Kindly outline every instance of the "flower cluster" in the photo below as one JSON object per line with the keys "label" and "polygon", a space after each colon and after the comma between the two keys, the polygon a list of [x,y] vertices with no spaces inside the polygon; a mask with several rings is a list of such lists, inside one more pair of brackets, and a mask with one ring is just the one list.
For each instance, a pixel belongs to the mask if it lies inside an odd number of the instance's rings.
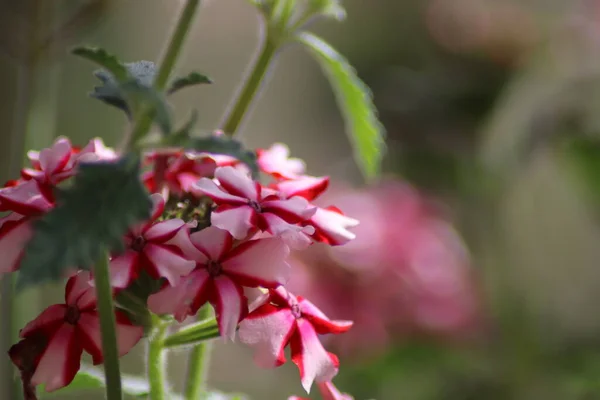
{"label": "flower cluster", "polygon": [[[233,157],[173,149],[148,153],[144,159],[147,168],[141,178],[149,191],[153,206],[150,219],[130,227],[123,239],[124,251],[112,255],[110,261],[110,279],[115,295],[151,278],[159,286],[146,298],[148,310],[160,316],[170,316],[179,323],[196,314],[207,303],[214,308],[220,334],[223,338],[233,340],[237,332],[241,341],[256,348],[256,362],[262,367],[276,367],[285,363],[284,347],[290,345],[292,362],[299,367],[302,384],[308,393],[314,381],[325,397],[336,391],[331,382],[338,370],[338,358],[324,349],[318,335],[343,333],[350,329],[352,322],[332,320],[306,299],[294,295],[285,288],[291,273],[290,252],[308,247],[318,242],[333,246],[344,244],[355,237],[349,230],[359,222],[346,216],[336,207],[321,208],[311,203],[328,188],[329,178],[305,176],[305,164],[300,160],[289,157],[285,145],[276,144],[269,148],[256,151],[258,167],[269,180],[262,184],[253,177],[248,167]],[[96,306],[93,276],[83,270],[67,277],[65,303],[51,306],[20,332],[21,341],[10,349],[10,357],[21,372],[26,392],[41,383],[50,391],[69,385],[78,370],[83,350],[91,354],[95,365],[103,361]],[[38,153],[30,152],[31,167],[23,169],[21,178],[0,189],[0,210],[10,212],[0,222],[0,272],[17,271],[26,245],[32,234],[32,222],[54,207],[57,185],[77,174],[77,163],[116,160],[119,156],[96,139],[82,149],[74,148],[67,139],[59,138],[52,147]],[[135,325],[129,315],[117,307],[116,313],[119,354],[124,355],[143,337],[144,327]],[[247,295],[249,288],[258,288],[263,295],[250,304]]]}

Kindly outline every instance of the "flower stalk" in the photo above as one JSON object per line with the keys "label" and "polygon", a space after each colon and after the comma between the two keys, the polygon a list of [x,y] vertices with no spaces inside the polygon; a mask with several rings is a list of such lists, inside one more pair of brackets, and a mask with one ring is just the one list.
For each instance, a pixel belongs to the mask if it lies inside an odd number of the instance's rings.
{"label": "flower stalk", "polygon": [[[206,383],[208,366],[210,361],[210,355],[212,344],[209,340],[205,340],[194,347],[190,354],[188,361],[187,379],[185,389],[185,400],[193,400],[201,398],[201,396],[206,390]],[[198,313],[198,320],[202,321],[210,317],[211,309],[209,305],[205,305]]]}
{"label": "flower stalk", "polygon": [[[187,0],[164,53],[157,75],[154,81],[154,88],[158,91],[163,91],[165,88],[171,73],[180,54],[186,38],[190,30],[194,18],[201,2],[200,0]],[[154,112],[152,108],[147,108],[141,111],[140,116],[129,136],[126,148],[133,146],[149,132],[154,118]]]}
{"label": "flower stalk", "polygon": [[107,400],[122,400],[122,394],[120,370],[116,331],[116,320],[114,310],[112,290],[110,284],[109,269],[109,256],[106,252],[95,265],[94,269],[94,273],[97,301],[97,306],[100,324],[102,343],[102,350],[104,358],[104,370],[106,378],[106,392]]}
{"label": "flower stalk", "polygon": [[150,400],[165,400],[165,379],[164,368],[165,362],[164,341],[167,325],[161,322],[158,322],[153,336],[149,339],[147,360],[148,376],[150,387]]}
{"label": "flower stalk", "polygon": [[235,135],[248,112],[252,104],[257,97],[266,77],[270,67],[274,60],[278,49],[278,44],[274,39],[272,34],[266,29],[267,33],[263,35],[260,51],[255,61],[249,70],[238,93],[235,96],[224,116],[220,125],[220,129],[226,134],[230,136]]}

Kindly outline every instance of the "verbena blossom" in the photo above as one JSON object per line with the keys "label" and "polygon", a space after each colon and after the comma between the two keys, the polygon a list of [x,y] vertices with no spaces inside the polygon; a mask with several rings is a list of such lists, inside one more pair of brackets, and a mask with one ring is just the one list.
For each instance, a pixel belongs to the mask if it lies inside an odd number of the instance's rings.
{"label": "verbena blossom", "polygon": [[306,199],[298,195],[284,200],[275,191],[262,187],[259,182],[253,180],[245,173],[232,167],[221,167],[216,169],[215,174],[218,185],[212,180],[205,177],[192,186],[192,191],[196,194],[209,196],[218,207],[211,214],[211,224],[227,231],[235,238],[239,240],[247,238],[258,231],[266,231],[275,236],[280,236],[291,246],[298,247],[307,231],[298,225],[309,219],[316,211],[315,207],[310,207]]}
{"label": "verbena blossom", "polygon": [[[45,391],[53,391],[66,386],[73,380],[80,367],[81,356],[84,350],[91,355],[94,364],[103,363],[103,358],[99,318],[96,309],[95,289],[89,284],[90,278],[89,273],[81,272],[68,280],[65,291],[65,303],[53,305],[47,308],[35,319],[27,324],[19,333],[22,340],[10,348],[9,355],[24,377],[24,384],[33,386],[45,383]],[[144,328],[134,325],[122,311],[115,310],[118,354],[124,356],[142,337]]]}
{"label": "verbena blossom", "polygon": [[286,283],[289,275],[289,264],[285,261],[290,251],[280,238],[270,238],[248,241],[234,247],[232,237],[228,232],[215,227],[209,227],[191,235],[191,240],[196,250],[186,255],[196,261],[196,269],[179,284],[175,286],[167,286],[158,293],[150,296],[148,303],[149,309],[158,314],[173,314],[177,320],[182,321],[189,315],[194,315],[203,304],[210,302],[215,308],[220,331],[222,336],[233,339],[237,325],[248,312],[248,302],[243,293],[242,287],[255,287],[274,288]]}
{"label": "verbena blossom", "polygon": [[[259,169],[272,180],[264,186],[252,178],[248,168],[232,156],[184,151],[180,149],[157,150],[144,155],[148,170],[140,177],[150,192],[153,205],[150,218],[129,228],[123,238],[124,252],[113,254],[110,260],[110,281],[113,291],[130,295],[132,286],[141,284],[142,270],[162,288],[146,297],[148,309],[157,314],[171,315],[180,323],[207,303],[214,307],[221,337],[233,339],[238,329],[241,341],[256,346],[259,365],[273,367],[285,362],[283,348],[290,344],[292,360],[299,368],[303,386],[308,391],[315,380],[323,396],[338,393],[330,381],[338,373],[338,358],[323,348],[318,335],[346,332],[353,322],[331,320],[307,300],[292,295],[284,288],[291,273],[289,249],[303,249],[315,242],[333,245],[345,244],[355,236],[347,229],[359,223],[334,208],[321,208],[312,204],[329,187],[329,178],[305,175],[305,165],[301,160],[290,158],[288,148],[278,143],[268,149],[257,151]],[[21,331],[22,340],[11,348],[10,357],[21,372],[25,393],[34,393],[34,385],[45,384],[47,390],[55,390],[70,383],[78,370],[82,351],[89,352],[95,364],[102,362],[100,338],[92,275],[81,271],[67,281],[65,303],[51,306]],[[57,185],[77,174],[77,163],[116,159],[118,155],[96,138],[81,149],[74,147],[67,139],[59,138],[50,148],[28,154],[32,166],[22,170],[21,179],[7,183],[0,191],[0,211],[10,212],[0,220],[0,273],[17,270],[25,247],[33,232],[32,223],[54,208]],[[123,312],[116,309],[120,354],[126,353],[142,336],[144,328],[133,324]],[[244,290],[259,288],[268,292],[251,311]],[[207,199],[212,200],[212,208],[203,211],[189,210]],[[211,227],[199,226],[198,215],[210,219]]]}
{"label": "verbena blossom", "polygon": [[181,277],[190,273],[196,264],[184,256],[183,249],[190,246],[188,225],[181,219],[171,219],[163,221],[157,221],[164,211],[165,205],[164,198],[159,194],[153,194],[151,198],[153,202],[153,207],[150,220],[130,229],[124,239],[126,249],[124,253],[113,257],[110,262],[111,283],[113,287],[124,288],[129,286],[139,275],[143,269],[153,278],[166,278],[172,286],[177,283]]}
{"label": "verbena blossom", "polygon": [[321,382],[329,381],[337,374],[339,363],[337,356],[326,351],[320,341],[318,335],[344,333],[352,327],[352,321],[331,320],[309,301],[301,297],[297,297],[281,287],[272,290],[257,302],[256,307],[240,324],[239,337],[242,342],[255,347],[255,359],[258,364],[266,368],[280,366],[286,362],[284,350],[289,344],[291,351],[291,359],[299,367],[302,385],[308,393],[314,381]]}

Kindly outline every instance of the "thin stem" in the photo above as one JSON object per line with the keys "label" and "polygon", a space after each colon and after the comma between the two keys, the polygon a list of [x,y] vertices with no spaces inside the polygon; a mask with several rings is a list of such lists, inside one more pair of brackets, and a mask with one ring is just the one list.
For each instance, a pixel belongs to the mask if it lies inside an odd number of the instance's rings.
{"label": "thin stem", "polygon": [[[210,353],[212,345],[212,341],[207,340],[200,343],[193,348],[188,359],[188,365],[187,378],[185,390],[185,400],[195,400],[200,399],[202,394],[206,391],[207,368],[210,361]],[[197,320],[202,321],[210,317],[211,313],[211,307],[207,304],[198,312]]]}
{"label": "thin stem", "polygon": [[[200,0],[187,0],[170,39],[163,56],[154,83],[154,88],[159,91],[164,90],[174,66],[179,56],[195,15],[200,5]],[[154,112],[151,108],[147,108],[142,111],[131,133],[125,147],[130,147],[136,143],[146,135],[150,129],[153,121]]]}
{"label": "thin stem", "polygon": [[165,362],[164,341],[167,325],[163,323],[159,323],[154,334],[149,340],[147,365],[148,371],[147,373],[150,386],[150,400],[165,400],[165,383],[164,370]]}
{"label": "thin stem", "polygon": [[260,52],[253,65],[249,70],[244,80],[240,90],[236,95],[227,110],[221,124],[221,129],[228,135],[233,136],[239,128],[251,105],[256,98],[262,85],[279,46],[267,32],[262,42]]}
{"label": "thin stem", "polygon": [[121,382],[116,332],[116,323],[113,303],[112,292],[109,279],[109,260],[107,253],[95,264],[94,273],[97,301],[97,305],[100,322],[102,344],[102,348],[104,359],[104,370],[106,378],[106,390],[107,400],[122,400]]}

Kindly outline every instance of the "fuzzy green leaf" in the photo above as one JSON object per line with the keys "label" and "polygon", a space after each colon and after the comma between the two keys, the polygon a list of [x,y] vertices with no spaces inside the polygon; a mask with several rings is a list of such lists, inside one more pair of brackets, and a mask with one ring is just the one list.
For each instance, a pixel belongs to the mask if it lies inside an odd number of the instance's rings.
{"label": "fuzzy green leaf", "polygon": [[192,72],[186,76],[176,78],[171,84],[168,90],[167,89],[167,94],[171,94],[176,92],[181,89],[186,88],[192,86],[203,84],[211,84],[213,83],[212,79],[205,75],[201,74],[197,72]]}
{"label": "fuzzy green leaf", "polygon": [[384,138],[385,133],[382,125],[378,119],[376,110],[373,104],[370,90],[359,78],[349,62],[333,48],[319,37],[307,32],[302,32],[297,35],[297,40],[305,45],[316,58],[332,87],[339,107],[344,119],[347,133],[354,149],[355,158],[365,177],[370,180],[379,174],[381,161],[385,147]]}
{"label": "fuzzy green leaf", "polygon": [[77,47],[72,50],[72,54],[76,55],[91,61],[99,65],[109,72],[119,81],[123,81],[127,79],[129,75],[126,66],[115,56],[109,53],[104,49],[96,47],[80,46],[82,47]]}
{"label": "fuzzy green leaf", "polygon": [[21,265],[17,282],[21,287],[62,278],[72,268],[90,268],[106,249],[114,251],[122,248],[122,236],[132,224],[149,218],[151,206],[150,199],[139,177],[140,170],[139,159],[130,156],[117,161],[109,162],[83,163],[79,165],[79,170],[71,186],[58,193],[56,207],[37,221],[34,226],[34,234],[27,246]]}

